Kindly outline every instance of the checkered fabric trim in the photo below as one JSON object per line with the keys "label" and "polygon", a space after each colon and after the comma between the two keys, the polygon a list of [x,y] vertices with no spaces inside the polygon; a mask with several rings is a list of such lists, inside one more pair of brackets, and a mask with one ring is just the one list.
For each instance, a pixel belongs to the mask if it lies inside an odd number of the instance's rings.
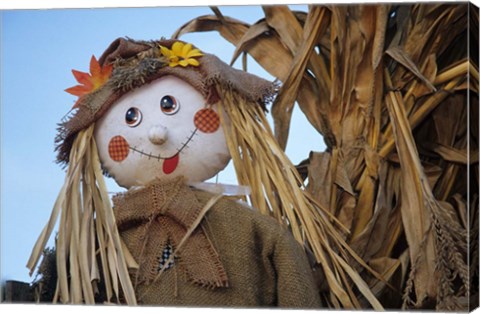
{"label": "checkered fabric trim", "polygon": [[[163,268],[165,264],[173,253],[173,247],[170,245],[172,244],[167,244],[163,250],[162,254],[159,258],[159,264],[158,271],[159,271]],[[175,258],[168,263],[165,269],[166,270],[174,266],[174,262]]]}
{"label": "checkered fabric trim", "polygon": [[112,159],[113,160],[118,162],[122,161],[128,156],[129,152],[129,145],[127,141],[121,136],[115,136],[110,140],[108,148],[109,154],[109,155]]}
{"label": "checkered fabric trim", "polygon": [[194,117],[194,123],[197,128],[201,131],[205,133],[212,133],[218,130],[218,129],[220,125],[220,120],[218,115],[214,110],[209,108],[198,110]]}

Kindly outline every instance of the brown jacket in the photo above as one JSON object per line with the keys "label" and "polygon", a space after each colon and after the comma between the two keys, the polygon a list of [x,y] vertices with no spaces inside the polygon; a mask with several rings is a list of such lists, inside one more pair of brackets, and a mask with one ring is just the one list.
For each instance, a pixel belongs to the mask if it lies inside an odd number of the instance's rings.
{"label": "brown jacket", "polygon": [[[139,304],[150,304],[196,306],[261,307],[317,308],[321,306],[318,292],[306,255],[301,246],[284,227],[280,226],[273,218],[262,215],[254,210],[228,198],[222,198],[216,202],[203,218],[200,225],[192,236],[192,245],[180,249],[173,262],[173,266],[162,273],[155,282],[154,277],[158,274],[159,262],[166,244],[171,244],[175,248],[182,236],[176,237],[173,233],[185,233],[189,225],[197,216],[187,214],[201,208],[213,197],[210,193],[193,189],[183,184],[172,188],[171,184],[162,184],[114,196],[114,207],[121,236],[140,266],[139,270],[132,270],[132,280],[135,287]],[[177,224],[175,228],[169,228],[167,224]],[[155,212],[151,207],[162,208]],[[188,222],[184,225],[180,224],[181,220]],[[169,200],[158,200],[165,197]]]}

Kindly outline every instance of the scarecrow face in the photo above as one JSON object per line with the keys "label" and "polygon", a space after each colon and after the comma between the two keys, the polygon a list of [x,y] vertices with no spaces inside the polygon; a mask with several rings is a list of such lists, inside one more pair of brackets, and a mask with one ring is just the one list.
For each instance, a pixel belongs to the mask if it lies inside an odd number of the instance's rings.
{"label": "scarecrow face", "polygon": [[95,138],[101,161],[104,167],[119,185],[127,188],[145,185],[157,178],[183,176],[192,182],[202,181],[212,177],[225,168],[230,158],[225,138],[216,109],[206,105],[206,101],[200,93],[189,84],[174,76],[165,76],[141,87],[123,96],[97,123],[95,129]]}

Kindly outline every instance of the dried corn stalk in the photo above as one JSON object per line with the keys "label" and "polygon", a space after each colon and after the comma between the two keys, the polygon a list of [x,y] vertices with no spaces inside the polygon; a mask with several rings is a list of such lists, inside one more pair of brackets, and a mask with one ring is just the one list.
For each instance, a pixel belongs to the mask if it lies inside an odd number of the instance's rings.
{"label": "dried corn stalk", "polygon": [[[304,179],[309,178],[306,193],[313,205],[326,211],[308,212],[287,214],[281,204],[264,212],[288,222],[295,236],[313,250],[327,277],[329,291],[322,293],[330,307],[368,307],[365,290],[371,290],[385,308],[434,308],[438,310],[466,310],[478,300],[478,152],[478,85],[478,50],[468,51],[467,39],[472,47],[478,47],[478,9],[467,3],[438,4],[310,6],[308,12],[292,12],[287,6],[264,6],[265,18],[252,25],[222,15],[218,8],[213,8],[215,15],[199,17],[183,25],[172,37],[177,37],[190,32],[217,31],[236,47],[232,63],[242,54],[248,53],[268,72],[283,83],[272,108],[275,135],[280,148],[286,148],[293,105],[298,105],[312,126],[325,137],[326,152],[312,152],[297,168]],[[333,222],[322,239],[304,223],[310,219],[326,222],[315,224],[316,228],[327,225],[326,220]],[[367,285],[358,284],[354,290],[347,283],[364,281]],[[348,270],[338,273],[344,262],[352,266]],[[293,219],[288,216],[303,215],[305,219]],[[358,256],[372,269],[367,270]],[[341,260],[332,252],[340,252]]]}

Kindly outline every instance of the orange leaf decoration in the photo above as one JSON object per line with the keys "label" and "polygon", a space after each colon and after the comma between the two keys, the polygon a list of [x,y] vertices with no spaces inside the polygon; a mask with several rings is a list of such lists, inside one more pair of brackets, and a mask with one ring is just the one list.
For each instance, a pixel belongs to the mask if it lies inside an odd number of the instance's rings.
{"label": "orange leaf decoration", "polygon": [[72,70],[73,75],[80,85],[73,86],[65,90],[67,92],[71,94],[79,97],[73,108],[77,107],[80,100],[83,96],[88,94],[96,90],[102,86],[107,82],[111,75],[113,69],[113,65],[111,64],[101,67],[99,63],[93,55],[90,62],[90,73],[81,72],[76,70]]}

